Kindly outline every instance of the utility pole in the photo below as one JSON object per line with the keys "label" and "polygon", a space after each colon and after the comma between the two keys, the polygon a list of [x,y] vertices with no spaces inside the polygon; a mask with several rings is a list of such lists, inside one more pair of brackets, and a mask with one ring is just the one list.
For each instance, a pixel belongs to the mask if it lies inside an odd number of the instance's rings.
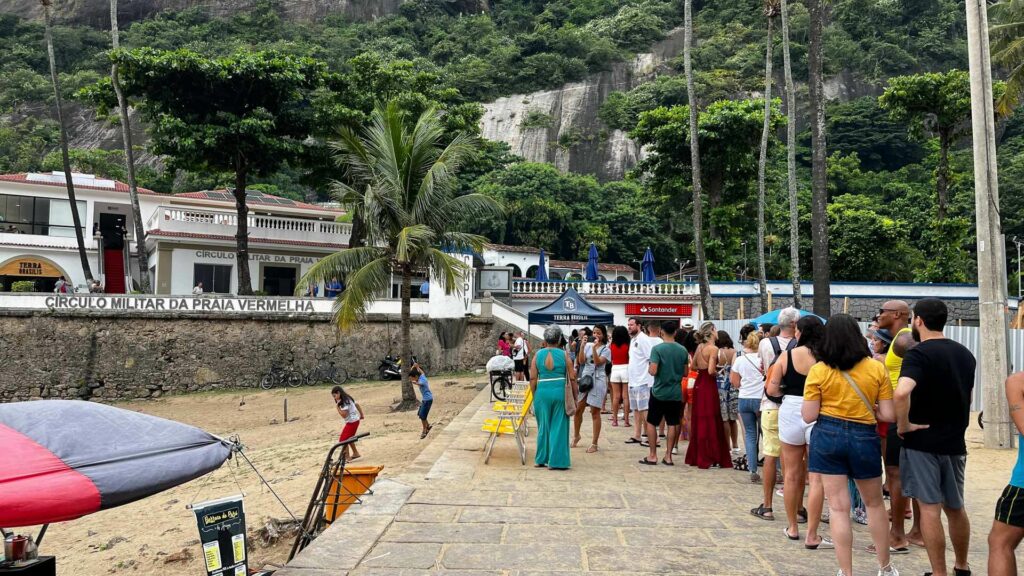
{"label": "utility pole", "polygon": [[1018,307],[1020,301],[1022,298],[1022,286],[1021,263],[1021,247],[1024,242],[1014,235],[1013,242],[1015,243],[1017,252],[1017,277]]}
{"label": "utility pole", "polygon": [[966,0],[966,12],[972,109],[972,129],[975,188],[980,328],[980,376],[987,424],[984,430],[984,443],[987,448],[1011,449],[1013,445],[1009,414],[1003,384],[1008,372],[1007,322],[1006,311],[1007,295],[1005,261],[1005,242],[1000,223],[993,97],[986,0]]}

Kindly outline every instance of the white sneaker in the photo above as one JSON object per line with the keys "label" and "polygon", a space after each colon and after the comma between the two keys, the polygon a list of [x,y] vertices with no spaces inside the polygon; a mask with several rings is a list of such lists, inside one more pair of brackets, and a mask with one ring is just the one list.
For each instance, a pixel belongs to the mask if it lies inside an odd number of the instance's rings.
{"label": "white sneaker", "polygon": [[890,563],[889,565],[882,569],[878,570],[878,576],[899,576],[898,570]]}
{"label": "white sneaker", "polygon": [[678,455],[678,447],[673,447],[672,452],[673,455]]}
{"label": "white sneaker", "polygon": [[837,572],[836,576],[846,576],[842,569],[839,569]]}

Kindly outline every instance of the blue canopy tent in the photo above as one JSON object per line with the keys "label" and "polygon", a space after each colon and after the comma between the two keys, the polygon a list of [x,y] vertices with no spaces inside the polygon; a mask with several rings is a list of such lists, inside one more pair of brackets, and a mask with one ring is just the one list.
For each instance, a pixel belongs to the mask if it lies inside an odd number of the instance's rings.
{"label": "blue canopy tent", "polygon": [[542,247],[539,254],[539,263],[538,268],[535,275],[535,280],[541,282],[546,282],[549,280],[547,271],[546,258],[546,253]]}
{"label": "blue canopy tent", "polygon": [[592,282],[600,280],[598,273],[598,252],[595,244],[591,243],[589,248],[588,259],[585,270],[584,280],[588,282]]}
{"label": "blue canopy tent", "polygon": [[533,325],[560,324],[565,325],[598,324],[611,325],[615,319],[613,314],[599,309],[593,306],[588,302],[573,288],[569,288],[549,305],[528,314],[528,324]]}
{"label": "blue canopy tent", "polygon": [[651,249],[648,246],[641,262],[641,268],[642,282],[649,283],[655,282],[654,259]]}
{"label": "blue canopy tent", "polygon": [[[779,316],[782,309],[778,309],[766,313],[756,318],[749,320],[749,322],[757,325],[766,324],[778,324]],[[824,322],[826,320],[820,317],[819,317],[808,311],[800,309],[800,317],[809,316],[816,316]]]}

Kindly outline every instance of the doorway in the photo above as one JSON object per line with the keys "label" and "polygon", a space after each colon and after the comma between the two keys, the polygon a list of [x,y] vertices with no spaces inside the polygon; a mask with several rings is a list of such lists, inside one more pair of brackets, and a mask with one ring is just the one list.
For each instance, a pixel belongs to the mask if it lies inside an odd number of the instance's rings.
{"label": "doorway", "polygon": [[126,215],[114,213],[100,213],[99,218],[98,232],[102,235],[105,248],[121,250],[123,248],[126,231]]}
{"label": "doorway", "polygon": [[281,266],[263,266],[263,290],[267,295],[274,296],[293,296],[297,283],[297,275],[298,271],[297,267]]}

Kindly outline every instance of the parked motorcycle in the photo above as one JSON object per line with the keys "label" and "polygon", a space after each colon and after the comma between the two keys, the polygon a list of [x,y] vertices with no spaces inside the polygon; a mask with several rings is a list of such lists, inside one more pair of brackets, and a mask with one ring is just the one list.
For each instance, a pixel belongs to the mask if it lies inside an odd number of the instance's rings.
{"label": "parked motorcycle", "polygon": [[[399,357],[388,354],[381,361],[378,367],[378,374],[379,380],[397,380],[401,379],[402,360]],[[415,355],[412,358],[413,364],[420,364]]]}

